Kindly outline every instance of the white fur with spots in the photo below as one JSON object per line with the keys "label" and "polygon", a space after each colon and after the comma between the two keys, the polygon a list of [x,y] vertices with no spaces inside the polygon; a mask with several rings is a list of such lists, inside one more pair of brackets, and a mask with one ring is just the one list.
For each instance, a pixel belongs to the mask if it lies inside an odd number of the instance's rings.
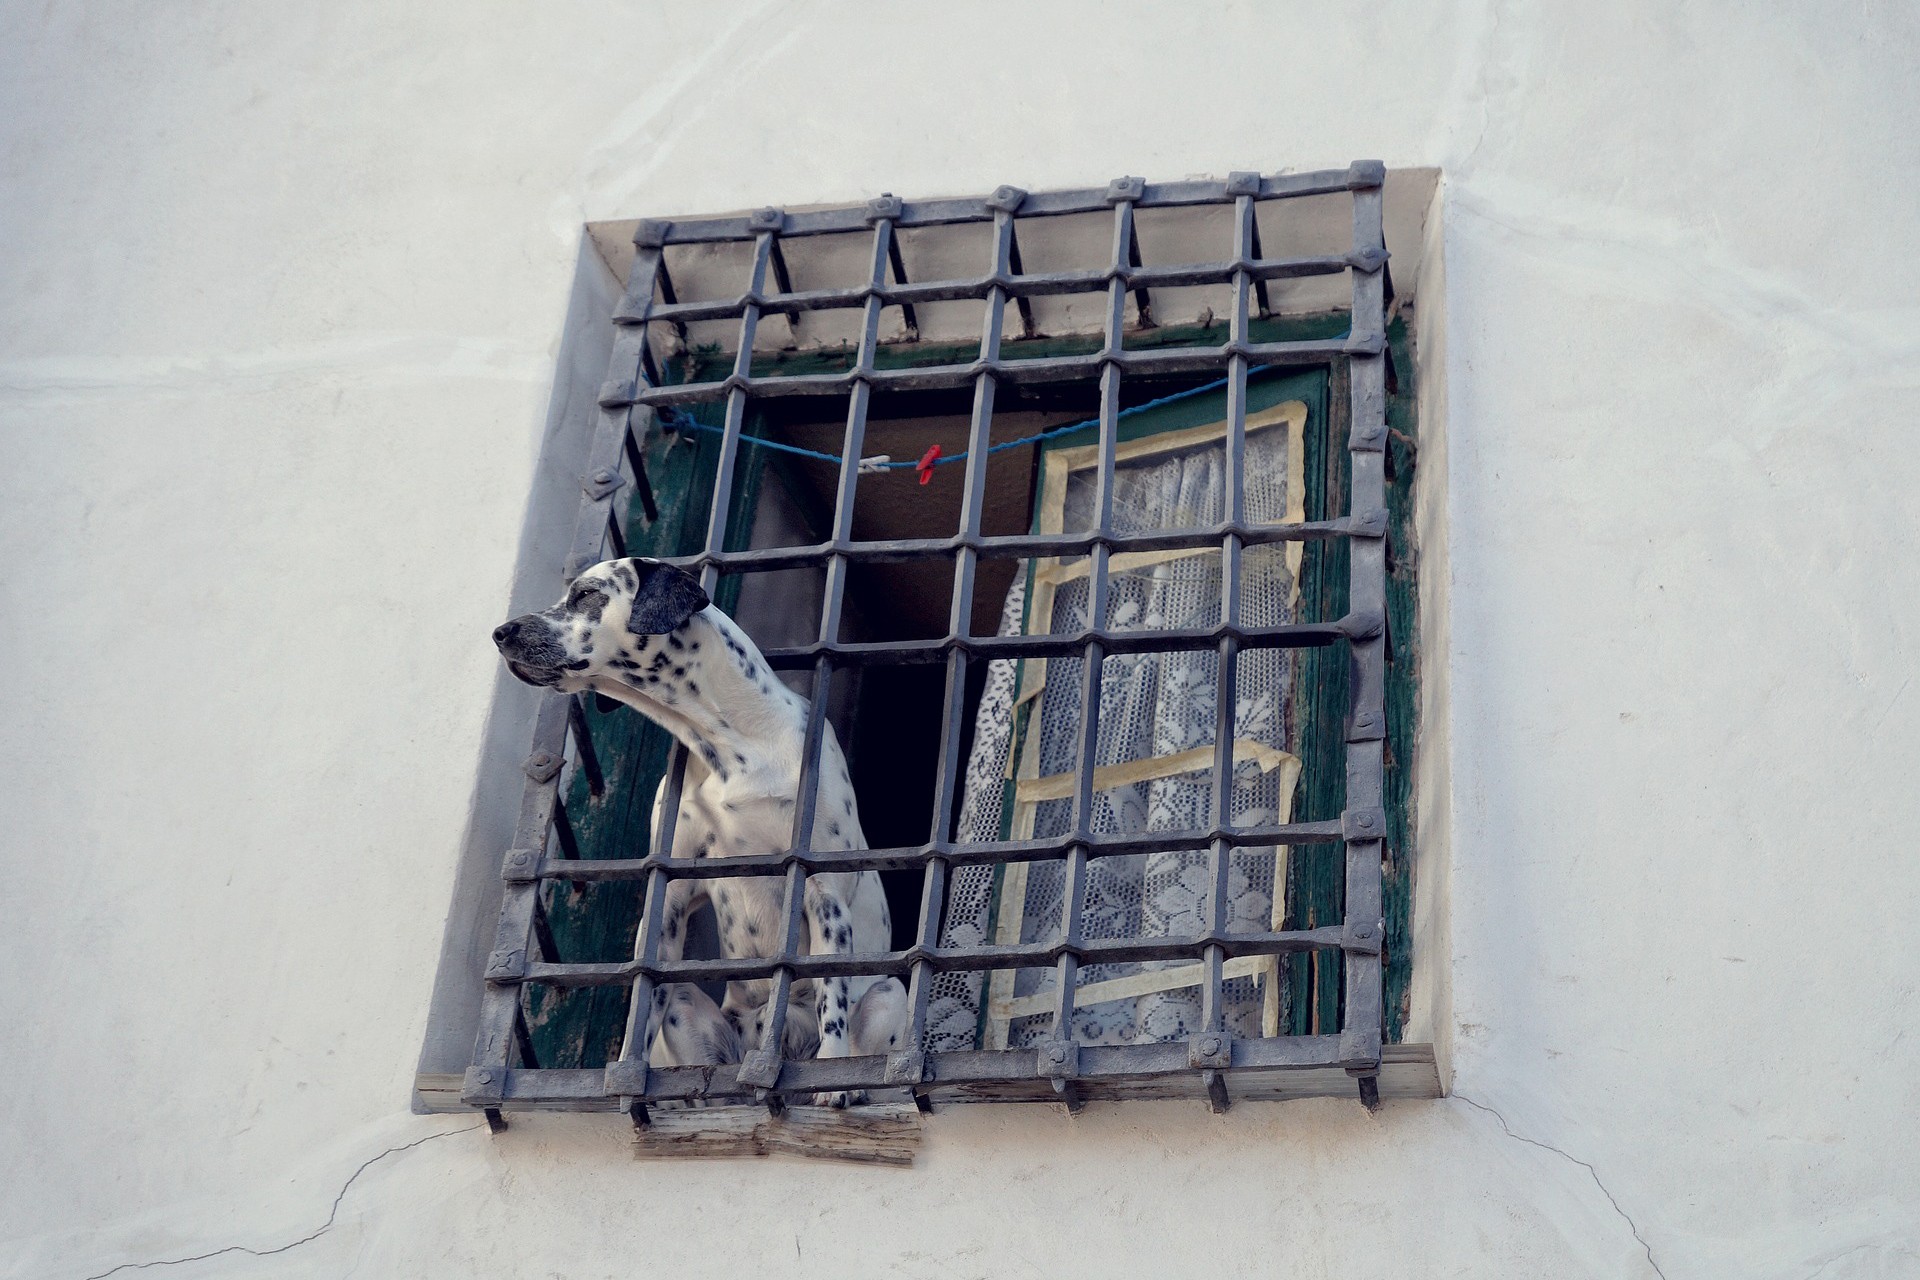
{"label": "white fur with spots", "polygon": [[[568,692],[592,691],[631,706],[665,728],[688,749],[688,759],[672,847],[676,859],[782,853],[791,841],[808,702],[779,682],[752,641],[682,571],[643,560],[606,561],[583,572],[556,606],[503,624],[494,637],[514,674],[527,682]],[[905,990],[897,980],[859,977],[796,981],[792,985],[783,1046],[787,1058],[882,1053],[897,1045],[905,1027]],[[779,954],[783,881],[777,877],[670,881],[661,930],[660,958],[682,957],[689,917],[706,901],[713,906],[724,956],[769,957]],[[764,1031],[771,980],[730,982],[720,1010],[733,1039],[698,1025],[711,1001],[691,987],[657,991],[649,1027],[650,1058],[658,1064],[700,1065],[732,1046],[755,1047]],[[814,873],[806,878],[804,950],[808,953],[875,954],[891,949],[888,904],[877,872]],[[867,848],[844,755],[829,724],[822,745],[812,848],[827,850]],[[837,1093],[817,1095],[816,1102],[840,1107],[863,1098]],[[652,827],[657,847],[663,816],[657,794]],[[686,1029],[666,1025],[668,1012],[688,1020]]]}

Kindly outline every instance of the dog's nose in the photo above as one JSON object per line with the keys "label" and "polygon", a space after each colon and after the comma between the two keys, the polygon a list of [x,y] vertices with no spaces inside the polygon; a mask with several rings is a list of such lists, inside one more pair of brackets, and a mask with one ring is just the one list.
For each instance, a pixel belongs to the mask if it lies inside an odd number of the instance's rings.
{"label": "dog's nose", "polygon": [[493,631],[492,638],[497,647],[513,640],[522,628],[520,622],[516,619],[502,624]]}

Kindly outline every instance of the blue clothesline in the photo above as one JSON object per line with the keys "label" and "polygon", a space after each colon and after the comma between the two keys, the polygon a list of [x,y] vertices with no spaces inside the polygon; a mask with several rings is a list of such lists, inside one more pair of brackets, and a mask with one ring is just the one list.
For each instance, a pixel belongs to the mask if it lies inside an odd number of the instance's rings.
{"label": "blue clothesline", "polygon": [[[1051,439],[1100,425],[1095,417],[990,446],[989,455],[1010,449]],[[1224,378],[1210,383],[1149,401],[1120,411],[1118,417],[1122,418],[1226,387],[1231,379]],[[839,465],[843,460],[841,455],[803,448],[777,441],[742,435],[742,443]],[[671,431],[697,430],[713,434],[724,434],[723,428],[700,422],[681,409],[666,409],[660,415],[663,427]],[[860,469],[863,473],[891,470],[921,470],[923,464],[917,461],[893,460],[880,456],[861,460]],[[933,458],[932,466],[965,461],[968,450]],[[1249,379],[1267,373],[1268,368],[1249,371]]]}

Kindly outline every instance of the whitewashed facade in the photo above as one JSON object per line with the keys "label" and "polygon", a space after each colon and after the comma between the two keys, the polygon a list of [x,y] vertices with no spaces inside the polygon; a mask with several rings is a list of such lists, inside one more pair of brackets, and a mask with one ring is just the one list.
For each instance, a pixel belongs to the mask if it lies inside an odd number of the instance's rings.
{"label": "whitewashed facade", "polygon": [[[908,12],[847,4],[15,8],[0,21],[0,851],[6,871],[0,1273],[29,1277],[170,1276],[1185,1275],[1900,1277],[1920,1273],[1920,951],[1916,951],[1920,596],[1920,457],[1907,445],[1920,418],[1920,23],[1910,5],[1676,6],[1010,4]],[[1421,258],[1424,681],[1415,1015],[1451,1096],[1366,1112],[1344,1099],[1206,1110],[1178,1104],[944,1108],[911,1171],[787,1161],[636,1163],[619,1116],[526,1116],[506,1132],[409,1108],[459,863],[491,822],[489,779],[526,733],[486,632],[547,585],[518,582],[530,497],[571,485],[536,464],[594,366],[557,367],[589,221],[820,202],[1347,164],[1440,170]]]}

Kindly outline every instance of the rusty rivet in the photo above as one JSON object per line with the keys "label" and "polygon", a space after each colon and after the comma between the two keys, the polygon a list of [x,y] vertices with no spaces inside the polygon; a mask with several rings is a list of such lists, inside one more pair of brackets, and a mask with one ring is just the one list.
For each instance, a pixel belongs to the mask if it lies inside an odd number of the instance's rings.
{"label": "rusty rivet", "polygon": [[1201,1040],[1200,1047],[1203,1054],[1209,1056],[1219,1054],[1221,1047],[1219,1036],[1209,1035]]}
{"label": "rusty rivet", "polygon": [[492,1082],[493,1077],[491,1071],[483,1069],[476,1072],[476,1080],[482,1084],[487,1084]]}

